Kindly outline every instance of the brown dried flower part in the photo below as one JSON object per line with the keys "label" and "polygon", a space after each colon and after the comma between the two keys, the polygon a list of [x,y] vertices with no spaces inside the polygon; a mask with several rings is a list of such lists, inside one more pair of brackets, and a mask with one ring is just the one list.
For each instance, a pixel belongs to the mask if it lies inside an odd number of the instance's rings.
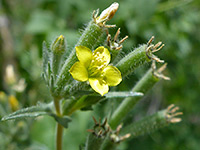
{"label": "brown dried flower part", "polygon": [[115,25],[105,25],[106,22],[113,18],[113,17],[118,9],[119,5],[117,2],[114,2],[113,4],[103,11],[100,15],[101,16],[98,16],[99,12],[99,10],[93,12],[93,19],[95,23],[101,26],[109,28],[111,27],[115,27]]}
{"label": "brown dried flower part", "polygon": [[150,37],[152,38],[147,42],[147,45],[146,54],[148,58],[156,61],[157,62],[164,63],[164,60],[161,60],[156,56],[152,54],[154,53],[161,50],[164,46],[165,45],[161,43],[163,42],[158,42],[158,43],[154,45],[153,43],[152,45],[153,39],[154,41],[154,36]]}
{"label": "brown dried flower part", "polygon": [[118,38],[120,33],[120,29],[119,27],[112,41],[111,36],[108,32],[107,39],[107,44],[109,48],[110,46],[110,49],[118,50],[122,49],[123,45],[122,47],[122,43],[129,37],[127,36],[126,35],[123,39],[119,40]]}
{"label": "brown dried flower part", "polygon": [[163,65],[158,69],[156,68],[156,64],[155,59],[152,64],[153,75],[159,78],[166,80],[170,80],[170,78],[162,74],[162,72],[166,69],[167,65],[167,63],[166,63]]}
{"label": "brown dried flower part", "polygon": [[122,136],[119,136],[120,131],[122,127],[122,124],[120,124],[115,131],[113,131],[110,135],[111,140],[115,143],[119,143],[125,140],[131,136],[131,134],[129,133]]}
{"label": "brown dried flower part", "polygon": [[101,120],[100,118],[98,122],[93,116],[93,118],[95,124],[93,128],[94,129],[89,129],[86,131],[90,132],[96,136],[96,137],[101,138],[105,137],[106,136],[108,132],[110,132],[111,129],[110,128],[107,123],[107,117],[101,125]]}
{"label": "brown dried flower part", "polygon": [[177,123],[181,121],[182,119],[176,116],[179,116],[183,114],[183,112],[177,112],[179,109],[179,107],[174,105],[175,104],[170,104],[172,105],[168,106],[166,116],[169,123]]}
{"label": "brown dried flower part", "polygon": [[87,131],[93,134],[97,137],[99,138],[103,138],[108,134],[109,134],[111,141],[115,143],[120,143],[120,142],[125,140],[131,136],[131,134],[129,133],[122,136],[119,135],[120,131],[122,127],[122,125],[120,124],[115,131],[112,131],[110,127],[107,123],[107,118],[102,122],[104,123],[101,123],[101,119],[100,118],[98,122],[93,116],[93,119],[95,124],[93,128],[94,129],[88,129]]}

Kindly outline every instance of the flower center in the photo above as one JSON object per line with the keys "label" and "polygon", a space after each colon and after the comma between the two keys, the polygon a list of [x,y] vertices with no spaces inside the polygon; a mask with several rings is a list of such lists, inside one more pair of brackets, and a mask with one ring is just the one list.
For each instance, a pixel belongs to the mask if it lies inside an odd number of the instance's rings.
{"label": "flower center", "polygon": [[99,77],[103,76],[103,73],[102,72],[107,65],[106,61],[105,60],[104,56],[103,56],[98,52],[95,54],[93,54],[93,58],[89,67],[88,70],[89,77]]}

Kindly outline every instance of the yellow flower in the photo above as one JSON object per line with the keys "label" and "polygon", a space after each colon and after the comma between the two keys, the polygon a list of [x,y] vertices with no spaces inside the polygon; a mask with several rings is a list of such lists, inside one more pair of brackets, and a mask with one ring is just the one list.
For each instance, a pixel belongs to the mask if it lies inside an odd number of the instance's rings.
{"label": "yellow flower", "polygon": [[11,107],[12,110],[15,111],[19,109],[19,103],[16,97],[12,95],[8,97],[9,101],[9,103]]}
{"label": "yellow flower", "polygon": [[108,93],[109,87],[110,86],[115,86],[119,84],[122,80],[121,74],[119,70],[115,67],[110,65],[108,65],[110,61],[111,57],[109,52],[108,49],[102,46],[98,47],[93,53],[89,48],[82,46],[77,46],[76,49],[76,55],[79,61],[74,64],[69,71],[74,79],[83,82],[88,80],[90,84],[93,89],[97,92],[103,96],[104,94]]}

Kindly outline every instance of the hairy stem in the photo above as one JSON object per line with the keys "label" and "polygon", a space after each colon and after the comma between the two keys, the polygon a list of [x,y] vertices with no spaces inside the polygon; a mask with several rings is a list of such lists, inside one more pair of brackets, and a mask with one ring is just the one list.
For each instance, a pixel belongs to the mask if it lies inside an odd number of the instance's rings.
{"label": "hairy stem", "polygon": [[131,73],[132,72],[138,67],[146,63],[151,61],[151,59],[147,57],[147,51],[146,53],[147,45],[145,44],[137,48],[130,53],[125,57],[119,61],[116,65],[116,66],[120,71],[123,77],[124,77]]}
{"label": "hairy stem", "polygon": [[[62,150],[62,144],[63,130],[63,126],[58,123],[57,122],[56,133],[56,150]],[[63,115],[61,114],[60,103],[59,99],[54,99],[54,103],[56,111],[56,114],[59,116]]]}
{"label": "hairy stem", "polygon": [[[115,129],[120,123],[123,118],[132,110],[135,105],[141,98],[142,97],[128,97],[126,98],[125,98],[118,108],[117,108],[113,114],[109,123],[111,127],[111,128]],[[159,81],[159,78],[155,77],[152,71],[152,69],[149,69],[145,75],[142,78],[134,87],[132,90],[132,92],[142,92],[144,95],[151,87],[152,89],[153,85]]]}
{"label": "hairy stem", "polygon": [[168,107],[168,108],[157,112],[149,116],[147,116],[140,120],[136,122],[134,122],[130,124],[129,125],[122,129],[121,134],[125,134],[129,133],[131,134],[131,138],[135,138],[136,137],[144,134],[153,132],[154,131],[164,127],[170,124],[171,123],[177,123],[181,121],[181,118],[178,118],[178,116],[182,115],[182,112],[178,112],[176,111],[180,108],[176,106],[176,108],[173,104],[169,106]]}
{"label": "hairy stem", "polygon": [[101,145],[101,149],[99,150],[114,150],[114,148],[118,145],[112,141],[111,142],[110,135],[108,135],[104,141],[105,142]]}
{"label": "hairy stem", "polygon": [[87,139],[85,150],[99,150],[103,141],[104,141],[104,138],[98,137],[91,133],[90,133]]}

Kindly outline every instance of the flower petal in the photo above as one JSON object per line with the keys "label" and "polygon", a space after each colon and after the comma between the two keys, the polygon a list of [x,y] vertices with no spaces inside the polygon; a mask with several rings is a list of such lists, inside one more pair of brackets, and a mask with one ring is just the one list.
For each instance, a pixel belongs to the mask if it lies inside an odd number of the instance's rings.
{"label": "flower petal", "polygon": [[103,63],[104,61],[105,65],[108,65],[109,63],[111,58],[110,53],[107,48],[103,47],[105,46],[101,46],[96,49],[95,50],[93,53],[93,56],[97,56],[96,57],[101,59]]}
{"label": "flower petal", "polygon": [[88,80],[88,73],[84,65],[85,64],[83,64],[80,62],[76,62],[70,69],[69,71],[73,78],[76,80],[83,82]]}
{"label": "flower petal", "polygon": [[106,83],[110,86],[115,86],[119,84],[122,80],[121,73],[116,67],[112,66],[107,66],[104,70],[104,79]]}
{"label": "flower petal", "polygon": [[108,93],[109,88],[107,84],[104,83],[102,79],[90,78],[89,77],[89,82],[91,86],[95,91],[103,96],[104,94]]}
{"label": "flower petal", "polygon": [[88,48],[84,46],[77,46],[75,47],[76,51],[76,56],[77,56],[79,61],[85,65],[87,67],[88,67],[92,59],[92,51]]}

